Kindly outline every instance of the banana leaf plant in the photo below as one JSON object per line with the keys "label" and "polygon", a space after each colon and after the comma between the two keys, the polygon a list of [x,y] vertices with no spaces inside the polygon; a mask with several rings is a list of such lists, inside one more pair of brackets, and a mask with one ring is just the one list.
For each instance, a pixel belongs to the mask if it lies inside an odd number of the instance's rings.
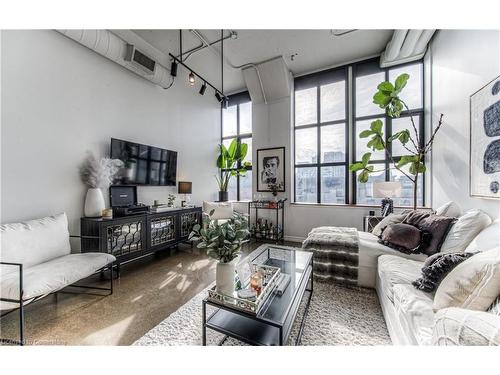
{"label": "banana leaf plant", "polygon": [[[424,163],[426,155],[431,151],[435,136],[442,124],[443,114],[440,115],[438,124],[427,143],[424,143],[419,134],[412,115],[406,103],[401,99],[400,94],[410,78],[408,74],[404,73],[397,77],[394,84],[388,81],[384,81],[377,86],[377,91],[373,97],[373,103],[385,110],[386,115],[392,118],[399,118],[402,112],[406,110],[409,114],[412,130],[404,129],[391,135],[387,140],[383,132],[383,123],[379,118],[371,123],[370,128],[359,133],[359,138],[368,138],[367,147],[373,151],[385,151],[391,163],[390,169],[395,169],[399,171],[409,179],[413,184],[413,209],[417,209],[417,190],[419,174],[425,173],[426,167]],[[362,156],[361,161],[350,165],[350,171],[355,172],[359,172],[357,180],[361,183],[366,183],[371,173],[384,171],[387,169],[375,170],[374,166],[370,164],[371,152],[367,152]],[[398,161],[395,160],[389,151],[390,144],[397,141],[401,143],[407,154],[400,157]],[[408,168],[407,172],[402,168]]]}
{"label": "banana leaf plant", "polygon": [[219,144],[219,155],[217,159],[217,166],[220,170],[220,174],[215,176],[219,187],[219,191],[223,192],[227,192],[230,179],[234,176],[245,176],[248,168],[253,166],[250,162],[244,160],[248,151],[248,144],[236,141],[238,140],[234,138],[227,149],[224,144]]}

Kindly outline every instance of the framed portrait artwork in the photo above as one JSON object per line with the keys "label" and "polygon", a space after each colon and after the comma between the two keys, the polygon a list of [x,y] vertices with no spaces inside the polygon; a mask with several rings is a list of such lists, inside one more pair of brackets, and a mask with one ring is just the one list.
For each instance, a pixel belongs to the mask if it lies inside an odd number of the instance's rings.
{"label": "framed portrait artwork", "polygon": [[495,198],[500,199],[500,75],[470,96],[470,195],[474,197]]}
{"label": "framed portrait artwork", "polygon": [[274,185],[278,186],[277,191],[284,192],[285,190],[285,147],[279,147],[275,148],[257,149],[257,191],[262,192],[268,192],[272,191],[269,185]]}

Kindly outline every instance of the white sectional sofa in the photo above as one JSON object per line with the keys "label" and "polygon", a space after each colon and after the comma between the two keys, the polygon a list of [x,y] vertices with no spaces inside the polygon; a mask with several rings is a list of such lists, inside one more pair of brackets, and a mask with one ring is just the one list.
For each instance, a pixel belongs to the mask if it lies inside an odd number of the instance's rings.
{"label": "white sectional sofa", "polygon": [[[367,287],[375,287],[377,292],[392,342],[397,345],[500,345],[500,316],[488,311],[477,311],[453,307],[435,311],[433,310],[434,294],[417,290],[411,283],[420,277],[425,255],[407,255],[396,251],[378,243],[378,237],[370,233],[360,232],[359,259],[360,266],[359,275],[359,285]],[[493,222],[484,220],[474,229],[480,232],[468,242],[468,238],[461,244],[466,252],[487,251],[500,246],[500,218]],[[449,247],[456,250],[457,235],[451,230],[446,241],[452,242]]]}
{"label": "white sectional sofa", "polygon": [[20,344],[24,343],[24,317],[23,310],[25,305],[73,284],[80,280],[106,268],[111,269],[111,280],[109,288],[78,286],[84,288],[108,290],[112,294],[113,279],[112,274],[113,263],[116,259],[113,255],[102,253],[81,253],[71,254],[70,239],[66,214],[59,215],[18,223],[0,225],[1,246],[0,259],[0,309],[2,316],[19,308],[20,318]]}

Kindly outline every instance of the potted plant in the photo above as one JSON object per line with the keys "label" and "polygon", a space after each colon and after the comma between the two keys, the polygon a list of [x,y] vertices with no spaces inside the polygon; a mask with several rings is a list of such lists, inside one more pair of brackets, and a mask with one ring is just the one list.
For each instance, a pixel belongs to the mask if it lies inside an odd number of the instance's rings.
{"label": "potted plant", "polygon": [[216,179],[219,187],[219,201],[228,201],[228,187],[231,177],[236,176],[245,176],[246,174],[247,168],[253,165],[247,161],[243,161],[247,154],[248,148],[247,144],[240,142],[234,138],[227,149],[223,144],[219,144],[219,155],[217,159],[217,166],[220,171],[220,175],[216,175]]}
{"label": "potted plant", "polygon": [[88,186],[84,208],[84,215],[88,217],[98,217],[102,216],[102,210],[105,209],[105,204],[101,189],[104,188],[108,188],[113,181],[114,176],[123,165],[122,160],[106,158],[97,159],[94,154],[90,153],[80,167],[80,176],[83,183]]}
{"label": "potted plant", "polygon": [[[425,157],[431,150],[435,136],[442,124],[443,114],[440,115],[438,124],[426,144],[419,134],[412,115],[407,105],[400,97],[401,92],[406,85],[410,76],[405,73],[397,77],[394,84],[385,80],[377,86],[377,91],[373,97],[373,103],[384,109],[386,114],[392,118],[398,118],[403,110],[407,110],[410,115],[410,120],[412,127],[412,132],[407,129],[402,130],[393,134],[386,140],[382,130],[383,128],[383,122],[379,119],[372,122],[370,128],[359,133],[359,138],[370,138],[366,146],[374,151],[380,150],[384,150],[392,165],[389,169],[396,169],[408,178],[413,184],[413,209],[416,210],[417,206],[417,185],[420,174],[426,172],[426,167],[424,163]],[[358,181],[362,183],[366,183],[371,173],[384,171],[382,170],[375,170],[373,165],[369,165],[371,156],[371,152],[367,152],[362,157],[362,161],[349,165],[352,172],[360,172],[358,176]],[[403,156],[396,162],[389,151],[392,142],[399,141],[408,154]],[[406,166],[409,166],[408,173],[401,168]]]}
{"label": "potted plant", "polygon": [[235,271],[235,266],[234,261],[240,253],[242,244],[248,242],[248,238],[250,234],[248,227],[248,220],[246,215],[236,212],[233,213],[233,218],[226,220],[211,220],[215,210],[211,210],[209,215],[204,215],[202,225],[195,224],[189,236],[189,240],[200,241],[196,247],[207,250],[207,255],[212,258],[218,261],[216,268],[216,288],[218,292],[223,294],[232,295],[234,291]]}

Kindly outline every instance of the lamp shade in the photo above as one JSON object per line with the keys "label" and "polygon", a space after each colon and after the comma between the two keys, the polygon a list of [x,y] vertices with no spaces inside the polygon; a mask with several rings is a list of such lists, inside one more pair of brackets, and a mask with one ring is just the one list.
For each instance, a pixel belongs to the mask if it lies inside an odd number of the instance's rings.
{"label": "lamp shade", "polygon": [[191,194],[192,192],[192,182],[180,181],[179,180],[178,187],[178,193],[181,194]]}
{"label": "lamp shade", "polygon": [[375,182],[373,185],[373,197],[380,198],[389,198],[400,197],[402,188],[400,182]]}

